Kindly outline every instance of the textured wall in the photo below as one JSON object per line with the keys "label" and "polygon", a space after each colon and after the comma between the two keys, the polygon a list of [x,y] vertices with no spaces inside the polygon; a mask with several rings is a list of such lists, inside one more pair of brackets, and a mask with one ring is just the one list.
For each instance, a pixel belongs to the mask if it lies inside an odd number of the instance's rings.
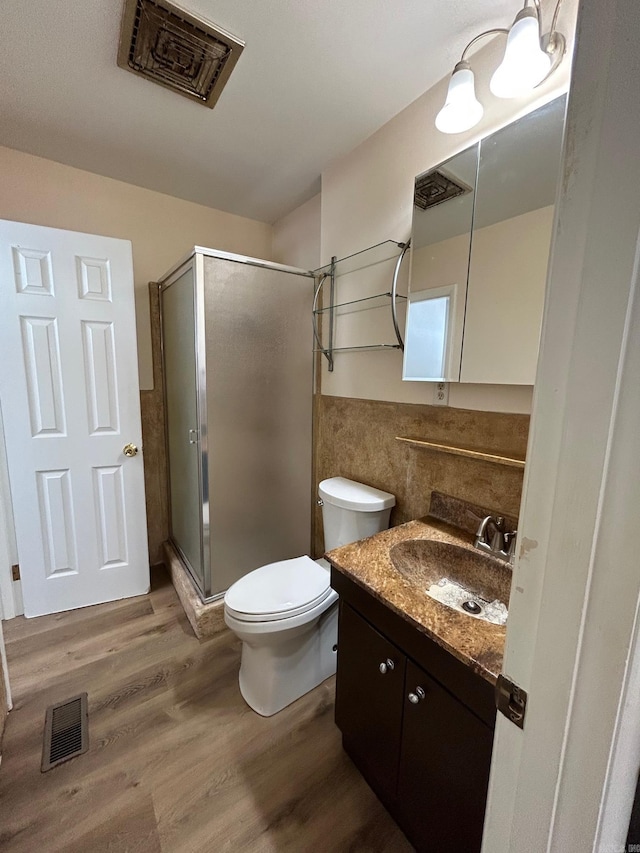
{"label": "textured wall", "polygon": [[318,194],[273,224],[272,259],[276,262],[305,269],[317,269],[320,264],[321,193]]}
{"label": "textured wall", "polygon": [[[317,482],[327,477],[344,476],[393,493],[398,501],[391,515],[391,524],[396,525],[427,514],[432,490],[436,490],[512,516],[518,517],[523,478],[522,470],[492,463],[414,448],[395,440],[396,436],[421,438],[507,453],[525,454],[530,420],[527,415],[477,411],[424,405],[375,401],[322,395],[317,397],[315,457]],[[321,512],[317,507],[315,522],[315,549],[317,557],[323,552]]]}
{"label": "textured wall", "polygon": [[156,284],[150,283],[149,289],[154,391],[140,391],[143,441],[143,449],[149,556],[151,566],[165,560],[162,546],[169,534],[168,511],[168,486],[165,435],[165,420],[161,349],[159,290]]}

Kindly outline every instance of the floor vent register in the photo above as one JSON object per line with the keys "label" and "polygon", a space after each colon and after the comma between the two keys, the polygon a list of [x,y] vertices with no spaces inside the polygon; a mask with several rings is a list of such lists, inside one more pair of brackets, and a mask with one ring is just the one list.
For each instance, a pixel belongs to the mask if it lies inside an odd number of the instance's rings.
{"label": "floor vent register", "polygon": [[46,713],[41,771],[44,772],[87,751],[89,746],[88,729],[88,696],[86,692],[65,701],[48,707]]}

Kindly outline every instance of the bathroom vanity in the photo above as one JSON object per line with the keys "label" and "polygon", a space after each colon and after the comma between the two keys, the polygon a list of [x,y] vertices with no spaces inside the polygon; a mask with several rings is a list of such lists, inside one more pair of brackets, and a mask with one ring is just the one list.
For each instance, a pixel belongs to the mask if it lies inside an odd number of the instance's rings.
{"label": "bathroom vanity", "polygon": [[[336,723],[341,730],[344,748],[417,850],[438,853],[480,852],[495,721],[494,687],[502,662],[506,627],[488,623],[456,611],[428,597],[419,581],[408,580],[397,571],[389,556],[395,546],[409,540],[432,540],[465,548],[475,560],[471,536],[432,518],[399,526],[358,543],[332,551],[328,556],[332,565],[331,582],[340,597],[336,699]],[[498,568],[510,580],[510,569],[505,565]]]}

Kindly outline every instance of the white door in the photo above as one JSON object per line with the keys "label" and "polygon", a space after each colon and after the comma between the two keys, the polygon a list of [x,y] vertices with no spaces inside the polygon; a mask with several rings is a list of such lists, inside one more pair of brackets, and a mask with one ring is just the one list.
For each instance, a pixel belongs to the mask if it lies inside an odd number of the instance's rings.
{"label": "white door", "polygon": [[[26,616],[37,616],[145,593],[149,588],[149,578],[131,244],[127,241],[0,220],[0,393]],[[138,452],[129,458],[123,450],[130,443]]]}

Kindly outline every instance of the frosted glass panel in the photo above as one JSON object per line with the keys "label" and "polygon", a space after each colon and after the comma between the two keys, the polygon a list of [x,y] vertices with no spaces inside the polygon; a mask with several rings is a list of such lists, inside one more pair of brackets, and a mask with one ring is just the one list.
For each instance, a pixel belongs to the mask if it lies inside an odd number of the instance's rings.
{"label": "frosted glass panel", "polygon": [[211,594],[220,594],[243,575],[263,565],[309,553],[310,542],[312,435],[312,393],[313,359],[310,332],[310,317],[313,289],[311,279],[276,269],[266,269],[222,259],[204,258],[204,267],[207,368],[208,478],[210,489]]}
{"label": "frosted glass panel", "polygon": [[195,329],[194,272],[192,268],[162,291],[163,330],[168,436],[168,450],[171,506],[170,515],[172,538],[204,590],[204,584],[201,527],[202,508],[199,484],[200,454],[197,440],[199,423],[197,413],[197,378],[195,350]]}
{"label": "frosted glass panel", "polygon": [[403,379],[408,380],[438,381],[443,380],[445,375],[447,334],[450,305],[450,296],[430,296],[423,293],[410,295],[407,315],[406,334],[403,369]]}

